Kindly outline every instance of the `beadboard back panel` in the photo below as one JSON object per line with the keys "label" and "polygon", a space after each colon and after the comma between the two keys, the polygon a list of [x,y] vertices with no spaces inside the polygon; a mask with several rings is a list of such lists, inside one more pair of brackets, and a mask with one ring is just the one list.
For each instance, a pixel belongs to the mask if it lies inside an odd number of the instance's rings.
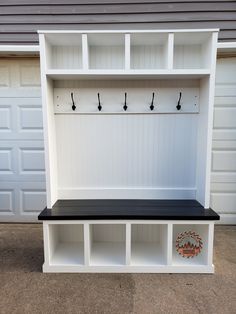
{"label": "beadboard back panel", "polygon": [[[181,190],[181,196],[189,198],[189,189],[195,190],[197,120],[197,116],[193,114],[174,116],[176,115],[165,115],[65,115],[56,115],[58,170],[58,180],[59,198],[69,189],[68,195],[73,199],[73,190],[86,189],[90,190],[97,189],[107,189],[106,194],[100,193],[104,197],[109,198],[112,189],[150,189],[152,197],[158,196],[158,190],[174,189]],[[173,192],[172,198],[179,197]],[[95,197],[99,196],[95,192]]]}

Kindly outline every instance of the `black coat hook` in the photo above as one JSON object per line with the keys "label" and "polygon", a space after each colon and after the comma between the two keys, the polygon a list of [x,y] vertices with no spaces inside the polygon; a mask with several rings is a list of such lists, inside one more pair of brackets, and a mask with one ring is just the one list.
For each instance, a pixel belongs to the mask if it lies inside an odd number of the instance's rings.
{"label": "black coat hook", "polygon": [[127,103],[127,94],[125,91],[125,99],[123,108],[125,112],[128,108]]}
{"label": "black coat hook", "polygon": [[98,110],[101,111],[102,110],[102,106],[100,100],[100,94],[99,93],[97,94],[98,98]]}
{"label": "black coat hook", "polygon": [[182,94],[180,91],[179,98],[176,108],[178,110],[182,109],[181,108],[180,102],[181,100]]}
{"label": "black coat hook", "polygon": [[150,107],[150,110],[153,111],[154,109],[154,100],[155,94],[153,91],[152,95],[152,99]]}
{"label": "black coat hook", "polygon": [[71,93],[72,107],[73,112],[76,108],[76,107],[73,96],[73,92]]}

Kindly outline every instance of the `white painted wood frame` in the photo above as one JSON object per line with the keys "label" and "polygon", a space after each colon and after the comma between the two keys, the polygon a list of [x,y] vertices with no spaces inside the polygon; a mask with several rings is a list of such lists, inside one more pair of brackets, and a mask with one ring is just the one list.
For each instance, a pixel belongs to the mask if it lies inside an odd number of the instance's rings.
{"label": "white painted wood frame", "polygon": [[[209,208],[211,157],[215,70],[218,30],[139,31],[44,31],[39,32],[46,163],[47,207],[52,208],[57,199],[195,199],[205,208]],[[155,272],[211,273],[215,270],[212,263],[213,245],[213,221],[108,220],[98,220],[82,221],[72,221],[44,221],[45,261],[43,268],[44,272]],[[204,243],[202,254],[193,259],[184,259],[179,257],[175,249],[176,236],[187,229],[200,233]],[[156,112],[147,112],[142,105],[144,94],[150,95],[156,86],[158,97]],[[125,112],[118,111],[123,102],[117,100],[125,91],[128,95],[128,107],[135,106]],[[190,95],[180,102],[181,112],[176,110],[177,100],[176,96],[181,93]],[[101,97],[102,112],[98,112],[95,96],[98,92]],[[68,97],[75,97],[76,110],[72,111]],[[195,100],[194,107],[190,104]]]}
{"label": "white painted wood frame", "polygon": [[[47,207],[51,208],[57,199],[96,198],[138,198],[197,199],[205,208],[209,208],[212,131],[217,34],[218,30],[179,30],[177,31],[107,31],[39,32],[40,44],[41,71],[46,161]],[[78,107],[74,113],[70,108],[70,95],[72,91],[80,97]],[[157,91],[156,109],[152,112],[148,111],[153,90]],[[127,112],[122,112],[123,92],[127,90],[129,106]],[[101,91],[102,113],[97,111],[96,91]],[[177,103],[179,91],[183,93],[182,109],[178,112],[175,107]],[[71,134],[76,134],[77,145],[72,145]],[[107,153],[113,142],[113,156]],[[139,147],[135,143],[135,136],[140,139]],[[103,136],[92,139],[97,132]],[[162,136],[166,136],[166,141],[162,143]],[[111,133],[112,125],[117,126]],[[96,161],[101,166],[96,168]],[[135,64],[131,58],[136,58]],[[134,160],[139,155],[141,159]],[[157,146],[153,145],[156,140]]]}
{"label": "white painted wood frame", "polygon": [[[45,261],[43,267],[43,272],[93,272],[152,273],[214,273],[214,266],[212,263],[213,253],[213,245],[214,221],[183,221],[123,220],[119,221],[109,220],[102,220],[74,221],[43,221],[45,250]],[[195,232],[201,234],[203,242],[203,252],[196,257],[188,259],[178,255],[175,246],[175,242],[177,234],[186,230]],[[93,234],[92,230],[96,225],[96,245],[93,245]]]}

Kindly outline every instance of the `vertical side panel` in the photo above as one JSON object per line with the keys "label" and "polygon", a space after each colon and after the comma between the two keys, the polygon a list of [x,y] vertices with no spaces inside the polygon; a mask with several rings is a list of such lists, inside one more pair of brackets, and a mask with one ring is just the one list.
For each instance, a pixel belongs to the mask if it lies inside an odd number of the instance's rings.
{"label": "vertical side panel", "polygon": [[212,221],[209,225],[208,232],[208,248],[207,263],[210,267],[211,266],[213,262],[213,252],[214,236],[214,224]]}
{"label": "vertical side panel", "polygon": [[88,43],[88,39],[87,34],[82,34],[82,66],[83,70],[88,70],[89,66],[89,56]]}
{"label": "vertical side panel", "polygon": [[125,70],[130,70],[130,34],[125,34]]}
{"label": "vertical side panel", "polygon": [[205,208],[209,208],[210,204],[210,194],[211,172],[211,163],[212,145],[213,127],[214,107],[215,85],[216,60],[217,56],[217,49],[218,33],[216,32],[212,34],[212,48],[210,62],[211,73],[210,77],[209,88],[209,92],[208,123],[207,145],[206,158],[206,177],[205,198]]}
{"label": "vertical side panel", "polygon": [[130,265],[131,261],[131,223],[126,223],[126,265]]}
{"label": "vertical side panel", "polygon": [[168,223],[167,229],[168,227],[167,234],[167,265],[171,265],[172,263],[172,259],[173,243],[173,225],[172,223]]}
{"label": "vertical side panel", "polygon": [[169,224],[160,224],[159,226],[157,225],[154,227],[158,227],[159,231],[159,238],[160,248],[164,256],[165,264],[168,264],[169,258],[168,256],[169,252]]}
{"label": "vertical side panel", "polygon": [[174,34],[172,33],[171,32],[168,36],[168,42],[166,48],[165,47],[166,57],[167,58],[166,61],[167,69],[173,69],[173,64],[174,48]]}
{"label": "vertical side panel", "polygon": [[84,223],[84,260],[85,266],[89,266],[90,262],[91,243],[90,231],[90,227],[89,223]]}
{"label": "vertical side panel", "polygon": [[41,78],[42,100],[43,116],[44,134],[45,156],[46,179],[47,197],[47,207],[51,209],[57,199],[57,165],[56,142],[56,137],[54,116],[53,103],[53,82],[49,79],[47,79],[46,74],[47,65],[46,64],[46,53],[45,40],[44,35],[40,34],[39,38],[40,42],[40,49],[41,71]]}
{"label": "vertical side panel", "polygon": [[43,222],[43,232],[44,248],[44,261],[47,266],[49,266],[49,265],[50,257],[49,259],[50,253],[49,230],[49,226],[47,222]]}
{"label": "vertical side panel", "polygon": [[198,145],[197,168],[197,176],[196,181],[197,189],[196,198],[205,208],[209,208],[210,204],[210,186],[211,164],[212,139],[213,123],[214,96],[215,90],[215,74],[216,62],[217,40],[217,33],[213,33],[211,40],[211,44],[212,48],[211,53],[211,58],[209,58],[209,67],[211,71],[209,78],[202,78],[200,85],[200,100],[201,98],[200,109],[199,121],[198,130]]}

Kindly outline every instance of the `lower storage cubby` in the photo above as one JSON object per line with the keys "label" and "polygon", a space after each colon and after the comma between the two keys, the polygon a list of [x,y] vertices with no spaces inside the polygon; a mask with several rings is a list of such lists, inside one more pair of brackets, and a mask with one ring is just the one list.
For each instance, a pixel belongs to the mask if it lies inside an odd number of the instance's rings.
{"label": "lower storage cubby", "polygon": [[84,265],[84,233],[82,224],[50,224],[49,227],[49,259],[51,265]]}
{"label": "lower storage cubby", "polygon": [[66,222],[44,222],[45,262],[43,268],[44,272],[117,272],[184,273],[214,273],[214,266],[212,262],[213,248],[214,225],[211,221],[203,222],[194,221],[180,222],[176,220],[170,222],[145,220],[141,221],[130,220],[122,221],[80,221],[76,222],[72,221]]}
{"label": "lower storage cubby", "polygon": [[167,264],[167,255],[168,239],[167,224],[131,224],[131,265],[142,266],[148,266],[163,265]]}
{"label": "lower storage cubby", "polygon": [[90,227],[90,265],[103,266],[118,266],[126,264],[126,224],[91,224]]}
{"label": "lower storage cubby", "polygon": [[209,239],[208,235],[209,231],[209,225],[205,224],[173,224],[173,241],[172,264],[175,266],[187,266],[208,265],[208,253]]}

